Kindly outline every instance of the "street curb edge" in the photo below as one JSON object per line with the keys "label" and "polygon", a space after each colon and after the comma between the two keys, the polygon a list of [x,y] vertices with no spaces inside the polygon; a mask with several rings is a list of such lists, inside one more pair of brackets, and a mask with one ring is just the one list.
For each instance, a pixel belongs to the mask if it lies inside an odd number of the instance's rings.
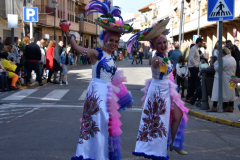
{"label": "street curb edge", "polygon": [[189,110],[189,114],[196,116],[196,117],[210,121],[219,123],[231,126],[240,128],[240,122],[230,120],[213,116],[199,112],[196,111],[192,109],[188,108]]}

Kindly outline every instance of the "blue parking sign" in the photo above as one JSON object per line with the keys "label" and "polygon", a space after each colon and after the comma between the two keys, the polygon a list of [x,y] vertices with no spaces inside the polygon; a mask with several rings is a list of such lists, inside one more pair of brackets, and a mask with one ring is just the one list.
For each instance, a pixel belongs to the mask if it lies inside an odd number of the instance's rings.
{"label": "blue parking sign", "polygon": [[38,8],[36,7],[23,7],[23,14],[24,22],[38,22],[39,18],[38,17]]}
{"label": "blue parking sign", "polygon": [[235,5],[235,0],[208,0],[208,21],[225,21],[232,20],[234,19]]}

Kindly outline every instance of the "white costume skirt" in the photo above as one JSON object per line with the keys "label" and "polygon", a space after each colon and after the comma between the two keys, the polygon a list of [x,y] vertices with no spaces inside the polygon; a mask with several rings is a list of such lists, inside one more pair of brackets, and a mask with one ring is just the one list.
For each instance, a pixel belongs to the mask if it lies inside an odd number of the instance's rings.
{"label": "white costume skirt", "polygon": [[[169,159],[167,152],[168,147],[170,142],[172,144],[172,148],[179,150],[183,150],[183,145],[187,118],[186,114],[188,113],[188,109],[184,107],[183,103],[176,89],[178,87],[172,81],[168,80],[164,80],[150,79],[147,83],[144,89],[145,95],[142,100],[144,100],[143,108],[136,145],[133,155],[137,156],[141,156],[145,158],[160,160],[165,160]],[[175,137],[174,142],[171,141],[171,127],[172,115],[174,111],[174,104],[176,104],[183,113],[183,117]]]}
{"label": "white costume skirt", "polygon": [[119,111],[124,110],[131,107],[134,101],[132,97],[128,92],[126,86],[121,82],[126,82],[126,77],[124,77],[122,71],[118,71],[115,75],[112,83],[109,83],[100,79],[92,79],[89,85],[83,108],[83,116],[80,120],[81,124],[79,138],[75,157],[72,157],[72,160],[118,160],[122,159],[120,142],[121,142],[120,136],[122,132],[120,128],[122,124],[119,119],[120,115]]}

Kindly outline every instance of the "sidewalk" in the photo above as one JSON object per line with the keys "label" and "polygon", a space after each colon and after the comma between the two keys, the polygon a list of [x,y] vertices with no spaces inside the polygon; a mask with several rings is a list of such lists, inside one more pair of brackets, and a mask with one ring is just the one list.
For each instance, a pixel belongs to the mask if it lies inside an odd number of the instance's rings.
{"label": "sidewalk", "polygon": [[[210,112],[206,112],[206,110],[201,110],[201,108],[194,105],[194,106],[190,104],[185,102],[185,99],[185,98],[182,99],[185,103],[186,108],[187,106],[190,109],[189,114],[191,114],[197,117],[211,121],[228,125],[236,127],[240,127],[240,122],[237,120],[240,120],[240,112],[237,106],[240,102],[240,98],[236,99],[234,103],[234,109],[233,113],[223,112],[224,113]],[[212,105],[212,103],[210,100],[209,102],[209,106],[211,109]]]}

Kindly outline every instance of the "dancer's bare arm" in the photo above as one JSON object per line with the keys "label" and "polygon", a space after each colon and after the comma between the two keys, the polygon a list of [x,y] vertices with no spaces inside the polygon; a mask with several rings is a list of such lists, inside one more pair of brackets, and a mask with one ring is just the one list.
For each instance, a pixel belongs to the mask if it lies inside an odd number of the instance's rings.
{"label": "dancer's bare arm", "polygon": [[95,64],[96,63],[98,54],[99,54],[97,50],[93,49],[85,48],[81,46],[77,46],[79,45],[75,42],[76,41],[72,39],[70,34],[69,32],[65,32],[66,35],[68,39],[69,44],[71,44],[71,47],[79,54],[84,54],[86,57],[91,58],[92,64]]}

